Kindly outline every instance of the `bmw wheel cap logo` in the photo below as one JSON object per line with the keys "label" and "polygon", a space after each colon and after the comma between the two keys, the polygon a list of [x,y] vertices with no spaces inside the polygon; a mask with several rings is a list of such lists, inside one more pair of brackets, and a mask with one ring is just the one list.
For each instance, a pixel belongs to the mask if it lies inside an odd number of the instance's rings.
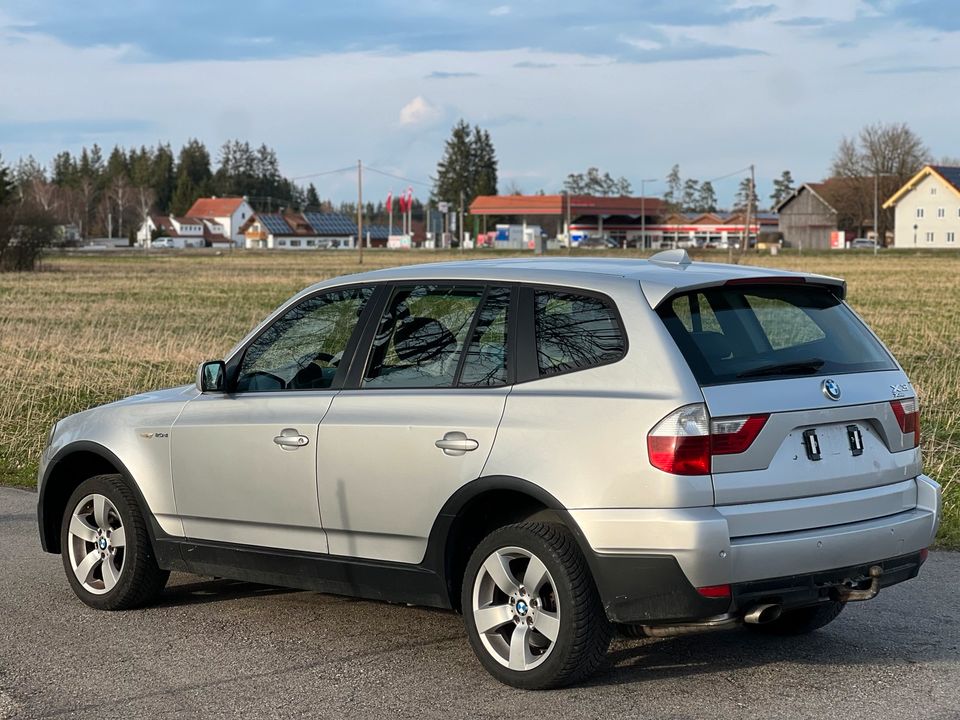
{"label": "bmw wheel cap logo", "polygon": [[525,616],[528,610],[528,606],[526,602],[522,600],[517,602],[516,607],[517,613],[521,616]]}
{"label": "bmw wheel cap logo", "polygon": [[840,385],[833,379],[827,379],[822,382],[822,391],[827,398],[834,401],[839,400],[841,393]]}
{"label": "bmw wheel cap logo", "polygon": [[105,550],[107,546],[107,542],[105,538],[101,538],[99,542],[99,546],[101,550]]}

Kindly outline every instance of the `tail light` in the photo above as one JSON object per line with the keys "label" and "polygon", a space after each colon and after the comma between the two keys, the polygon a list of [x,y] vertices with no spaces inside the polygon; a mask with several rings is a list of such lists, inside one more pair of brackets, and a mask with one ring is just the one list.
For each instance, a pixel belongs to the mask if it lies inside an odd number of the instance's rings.
{"label": "tail light", "polygon": [[732,598],[732,590],[730,584],[725,584],[723,585],[705,586],[696,588],[697,591],[702,597],[715,599],[718,598]]}
{"label": "tail light", "polygon": [[907,435],[912,434],[914,437],[914,448],[920,445],[920,427],[919,404],[916,397],[898,400],[894,400],[890,403],[902,433]]}
{"label": "tail light", "polygon": [[712,456],[741,453],[749,448],[765,425],[769,415],[763,414],[724,418],[711,420],[703,403],[680,408],[664,418],[651,430],[647,437],[648,455],[653,466],[668,473],[676,475],[701,475],[710,473]]}

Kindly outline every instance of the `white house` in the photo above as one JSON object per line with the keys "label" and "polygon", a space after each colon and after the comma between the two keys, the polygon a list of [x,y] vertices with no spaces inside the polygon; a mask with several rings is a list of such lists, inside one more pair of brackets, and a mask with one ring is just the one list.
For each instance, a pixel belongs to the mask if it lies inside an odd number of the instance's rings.
{"label": "white house", "polygon": [[[187,217],[200,219],[207,223],[210,235],[207,239],[210,244],[218,244],[221,235],[231,241],[234,246],[243,247],[245,239],[241,229],[254,212],[245,198],[236,197],[228,198],[199,198],[186,214]],[[220,226],[220,232],[214,232],[212,226]]]}
{"label": "white house", "polygon": [[928,165],[922,169],[891,197],[882,207],[886,208],[895,207],[895,225],[894,248],[958,248],[960,235],[960,167]]}
{"label": "white house", "polygon": [[137,232],[137,241],[140,246],[155,247],[174,247],[178,248],[195,247],[204,247],[207,243],[207,227],[204,221],[198,218],[155,215],[149,215],[147,219],[140,227]]}

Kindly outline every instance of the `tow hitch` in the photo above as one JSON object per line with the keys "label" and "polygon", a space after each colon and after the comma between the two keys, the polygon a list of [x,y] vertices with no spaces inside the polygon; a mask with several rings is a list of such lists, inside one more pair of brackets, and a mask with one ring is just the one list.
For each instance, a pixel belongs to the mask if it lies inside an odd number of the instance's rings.
{"label": "tow hitch", "polygon": [[844,584],[832,588],[831,594],[835,599],[845,603],[847,602],[864,601],[872,599],[877,596],[880,590],[880,578],[883,572],[882,566],[875,565],[870,567],[868,572],[870,579],[869,585],[865,588],[859,588],[852,584],[850,585]]}

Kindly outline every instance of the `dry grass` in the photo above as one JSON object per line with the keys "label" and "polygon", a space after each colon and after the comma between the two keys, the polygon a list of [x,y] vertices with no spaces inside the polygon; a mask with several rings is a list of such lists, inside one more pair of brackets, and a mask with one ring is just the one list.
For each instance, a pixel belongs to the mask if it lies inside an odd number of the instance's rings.
{"label": "dry grass", "polygon": [[[168,254],[49,258],[42,273],[0,275],[0,483],[30,486],[35,482],[36,464],[48,428],[59,417],[145,389],[191,382],[197,362],[222,355],[267,312],[296,291],[317,280],[356,271],[399,264],[457,258],[457,253],[368,252],[361,269],[353,252],[200,255]],[[925,470],[944,485],[946,504],[940,543],[960,547],[960,365],[955,357],[960,346],[960,256],[951,253],[907,254],[886,252],[875,258],[869,253],[759,256],[747,262],[831,274],[848,279],[850,301],[890,347],[907,370],[921,398]]]}

